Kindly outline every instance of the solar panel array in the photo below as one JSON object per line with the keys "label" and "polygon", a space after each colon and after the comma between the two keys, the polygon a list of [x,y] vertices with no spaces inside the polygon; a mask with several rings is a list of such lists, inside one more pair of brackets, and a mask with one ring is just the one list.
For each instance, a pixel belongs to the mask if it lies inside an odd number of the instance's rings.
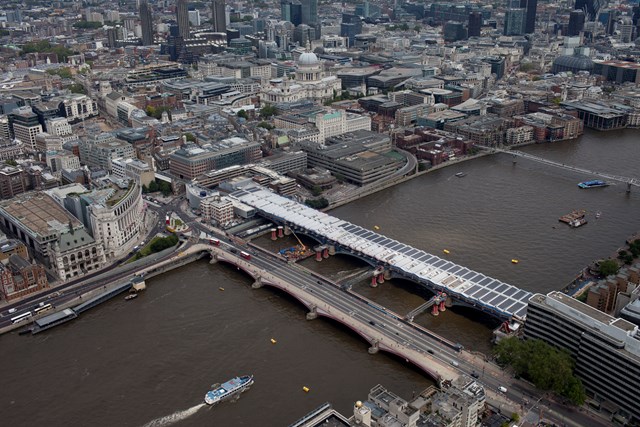
{"label": "solar panel array", "polygon": [[261,187],[253,187],[234,192],[231,196],[273,218],[296,225],[345,247],[374,259],[380,263],[390,265],[408,278],[440,288],[453,297],[485,308],[503,317],[513,317],[524,320],[528,303],[531,293],[487,276],[421,250],[402,243],[375,232],[329,215],[273,193]]}

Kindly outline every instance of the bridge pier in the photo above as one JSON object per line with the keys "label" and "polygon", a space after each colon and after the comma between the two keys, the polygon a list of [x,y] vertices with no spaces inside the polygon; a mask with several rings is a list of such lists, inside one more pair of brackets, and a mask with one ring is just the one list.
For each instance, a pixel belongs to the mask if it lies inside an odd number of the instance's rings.
{"label": "bridge pier", "polygon": [[324,247],[323,251],[322,252],[322,256],[324,259],[328,259],[329,257],[329,251],[328,247]]}
{"label": "bridge pier", "polygon": [[310,309],[310,310],[306,315],[306,319],[309,320],[313,320],[317,318],[318,316],[317,312],[317,308],[316,306],[312,306]]}
{"label": "bridge pier", "polygon": [[283,226],[279,226],[277,227],[278,233],[278,238],[282,238],[284,235],[283,230]]}
{"label": "bridge pier", "polygon": [[370,285],[372,288],[376,288],[378,285],[377,280],[377,276],[374,274],[372,277],[371,281],[371,285]]}
{"label": "bridge pier", "polygon": [[380,273],[377,278],[377,282],[380,284],[383,284],[385,281],[384,277],[384,273]]}
{"label": "bridge pier", "polygon": [[631,191],[631,182],[627,182],[626,193],[630,193]]}
{"label": "bridge pier", "polygon": [[384,279],[387,280],[391,280],[392,277],[391,274],[390,270],[384,270],[383,275]]}
{"label": "bridge pier", "polygon": [[218,255],[212,253],[211,256],[211,260],[210,258],[209,264],[217,264],[218,262]]}
{"label": "bridge pier", "polygon": [[284,229],[284,235],[287,236],[291,235],[292,234],[292,230],[289,227],[285,226]]}
{"label": "bridge pier", "polygon": [[432,313],[430,313],[434,316],[438,316],[439,314],[439,309],[438,304],[436,304],[434,303],[432,307]]}
{"label": "bridge pier", "polygon": [[334,245],[329,245],[328,247],[328,251],[329,255],[334,256],[336,254],[336,250]]}
{"label": "bridge pier", "polygon": [[322,251],[320,249],[316,249],[316,261],[318,262],[322,261]]}
{"label": "bridge pier", "polygon": [[379,345],[378,340],[374,340],[372,343],[371,347],[369,347],[368,352],[370,354],[374,354],[378,353],[379,349]]}
{"label": "bridge pier", "polygon": [[271,228],[273,229],[270,229],[271,233],[271,240],[273,241],[277,240],[277,236],[276,234],[277,230],[275,228]]}
{"label": "bridge pier", "polygon": [[261,276],[257,276],[253,284],[251,285],[252,289],[259,289],[264,286],[263,285],[261,278]]}

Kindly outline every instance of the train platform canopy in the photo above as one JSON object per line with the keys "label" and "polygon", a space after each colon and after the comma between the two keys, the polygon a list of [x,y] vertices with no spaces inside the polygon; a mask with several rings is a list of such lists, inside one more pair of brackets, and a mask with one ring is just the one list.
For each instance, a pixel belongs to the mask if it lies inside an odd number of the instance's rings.
{"label": "train platform canopy", "polygon": [[276,194],[263,187],[256,186],[242,189],[231,194],[231,197],[255,208],[264,216],[277,222],[302,228],[314,235],[322,237],[355,253],[359,253],[399,272],[406,277],[432,288],[441,289],[453,297],[492,313],[502,318],[512,318],[523,321],[526,317],[526,311],[531,293],[482,274],[359,226],[332,216]]}

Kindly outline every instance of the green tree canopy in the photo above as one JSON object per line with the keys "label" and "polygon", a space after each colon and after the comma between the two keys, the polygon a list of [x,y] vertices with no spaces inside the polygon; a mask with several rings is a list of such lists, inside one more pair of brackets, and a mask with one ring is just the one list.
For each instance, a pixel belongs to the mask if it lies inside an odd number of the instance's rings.
{"label": "green tree canopy", "polygon": [[498,363],[511,366],[517,375],[529,379],[538,389],[551,391],[567,398],[577,405],[583,404],[586,397],[584,387],[578,378],[573,375],[574,362],[567,350],[559,350],[540,340],[533,339],[521,340],[515,337],[510,337],[502,340],[498,343],[494,350]]}
{"label": "green tree canopy", "polygon": [[607,259],[609,260],[604,260],[599,262],[599,273],[603,276],[607,277],[607,276],[616,274],[619,270],[619,266],[617,262],[616,261],[612,259]]}
{"label": "green tree canopy", "polygon": [[322,197],[323,198],[315,199],[307,199],[305,200],[305,204],[310,207],[316,209],[321,209],[329,206],[329,202],[326,198]]}
{"label": "green tree canopy", "polygon": [[240,118],[244,118],[246,120],[250,119],[249,118],[248,113],[243,109],[242,109],[237,112],[237,116]]}
{"label": "green tree canopy", "polygon": [[54,69],[50,69],[46,71],[48,74],[53,75],[57,75],[61,77],[62,78],[68,78],[66,79],[72,78],[72,72],[70,68],[68,67],[61,67],[63,68]]}
{"label": "green tree canopy", "polygon": [[261,108],[260,113],[261,117],[267,119],[275,115],[276,115],[276,107],[272,105],[268,104]]}
{"label": "green tree canopy", "polygon": [[186,133],[185,134],[186,140],[189,142],[196,142],[196,138],[192,133],[188,132]]}

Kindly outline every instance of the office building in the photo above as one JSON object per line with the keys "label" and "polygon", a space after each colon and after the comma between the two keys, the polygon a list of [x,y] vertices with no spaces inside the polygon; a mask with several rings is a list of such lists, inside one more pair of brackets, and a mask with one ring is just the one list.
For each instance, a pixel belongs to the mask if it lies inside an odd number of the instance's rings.
{"label": "office building", "polygon": [[342,15],[342,20],[340,30],[340,35],[348,38],[349,42],[349,46],[353,46],[355,42],[355,37],[362,32],[362,22],[360,17],[356,15],[344,13]]}
{"label": "office building", "polygon": [[232,137],[221,141],[205,148],[202,148],[194,144],[187,144],[170,155],[170,168],[171,174],[180,179],[191,180],[202,176],[206,173],[215,169],[222,169],[231,166],[251,163],[255,163],[261,159],[262,155],[259,144],[255,142],[250,142],[242,138]]}
{"label": "office building", "polygon": [[505,12],[504,25],[504,35],[509,36],[518,36],[524,34],[526,10],[522,8],[512,8],[514,9],[509,9]]}
{"label": "office building", "polygon": [[580,10],[574,10],[570,12],[570,16],[568,29],[567,36],[578,36],[582,30],[584,26],[585,20],[585,15],[584,11]]}
{"label": "office building", "polygon": [[547,295],[534,294],[529,301],[525,334],[526,339],[540,339],[558,348],[567,350],[575,361],[575,374],[582,380],[589,398],[589,405],[607,412],[614,420],[622,425],[640,422],[640,408],[638,404],[637,391],[640,387],[640,334],[638,326],[626,320],[613,317],[560,292],[552,292]]}
{"label": "office building", "polygon": [[23,108],[15,109],[9,116],[9,120],[12,126],[14,137],[23,143],[27,149],[36,150],[36,135],[43,132],[42,124],[41,126],[38,116],[32,111],[31,107],[21,107]]}
{"label": "office building", "polygon": [[226,32],[226,23],[225,12],[226,6],[224,0],[211,0],[211,7],[213,30],[215,32],[219,32],[223,33]]}
{"label": "office building", "polygon": [[469,14],[468,27],[468,37],[479,37],[481,33],[481,28],[483,19],[482,17],[482,13],[478,11],[474,11]]}
{"label": "office building", "polygon": [[106,261],[102,244],[94,239],[87,231],[81,222],[58,204],[53,198],[42,192],[30,192],[0,203],[0,224],[6,232],[21,240],[29,247],[34,258],[53,270],[63,281],[92,272],[103,267]]}
{"label": "office building", "polygon": [[318,0],[301,0],[302,23],[307,25],[314,26],[318,23],[318,13],[317,15]]}
{"label": "office building", "polygon": [[140,4],[139,9],[141,25],[142,39],[142,45],[147,46],[152,45],[154,41],[153,30],[153,24],[151,6],[149,5],[147,0],[140,0]]}
{"label": "office building", "polygon": [[535,25],[537,9],[537,0],[520,0],[520,8],[525,9],[525,16],[524,25],[523,29],[525,34],[531,34],[535,32]]}
{"label": "office building", "polygon": [[49,284],[44,267],[41,264],[31,263],[23,257],[13,253],[8,259],[6,264],[0,262],[0,293],[6,301],[11,301],[25,296],[29,294],[38,292],[49,287]]}
{"label": "office building", "polygon": [[177,0],[176,6],[176,10],[178,29],[178,35],[184,40],[190,39],[189,38],[190,33],[189,29],[188,6],[188,0]]}

